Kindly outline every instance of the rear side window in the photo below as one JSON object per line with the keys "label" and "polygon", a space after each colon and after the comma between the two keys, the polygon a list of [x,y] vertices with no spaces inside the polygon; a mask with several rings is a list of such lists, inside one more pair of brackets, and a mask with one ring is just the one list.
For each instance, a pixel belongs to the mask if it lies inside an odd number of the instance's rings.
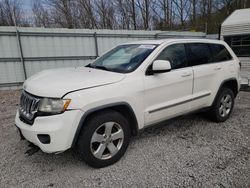
{"label": "rear side window", "polygon": [[218,44],[209,44],[213,57],[213,62],[220,62],[230,60],[232,59],[232,57],[228,51],[225,47],[224,45]]}
{"label": "rear side window", "polygon": [[159,55],[156,59],[157,60],[167,60],[169,61],[171,65],[171,69],[176,69],[186,67],[188,63],[186,55],[185,48],[184,44],[174,44],[165,48]]}
{"label": "rear side window", "polygon": [[211,63],[213,58],[212,57],[211,51],[208,44],[204,43],[186,43],[188,52],[189,62],[192,65],[190,66],[200,65],[204,64]]}

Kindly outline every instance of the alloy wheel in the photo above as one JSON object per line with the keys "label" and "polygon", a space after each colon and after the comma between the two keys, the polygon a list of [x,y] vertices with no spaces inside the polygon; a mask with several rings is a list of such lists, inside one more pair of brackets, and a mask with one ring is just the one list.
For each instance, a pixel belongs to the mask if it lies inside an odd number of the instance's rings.
{"label": "alloy wheel", "polygon": [[232,107],[232,97],[228,94],[227,94],[223,96],[220,101],[219,112],[220,116],[223,117],[227,116],[230,112]]}
{"label": "alloy wheel", "polygon": [[114,122],[106,122],[98,127],[94,132],[92,136],[90,146],[92,154],[97,158],[103,160],[109,159],[116,155],[119,150],[121,149],[124,139],[124,132],[122,128],[118,123]]}

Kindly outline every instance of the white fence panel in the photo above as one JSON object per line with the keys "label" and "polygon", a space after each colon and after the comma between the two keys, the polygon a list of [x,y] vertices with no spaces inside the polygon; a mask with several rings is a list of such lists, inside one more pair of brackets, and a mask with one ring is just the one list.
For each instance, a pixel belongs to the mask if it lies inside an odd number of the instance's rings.
{"label": "white fence panel", "polygon": [[0,87],[20,85],[26,78],[40,71],[53,68],[80,66],[86,65],[111,48],[119,44],[137,40],[141,40],[158,38],[181,37],[194,37],[198,38],[205,37],[205,34],[200,32],[173,32],[151,31],[110,30],[99,30],[77,29],[56,29],[32,28],[0,27]]}
{"label": "white fence panel", "polygon": [[5,62],[0,62],[0,77],[1,83],[19,83],[24,81],[24,75],[22,65],[20,62],[9,62],[3,63]]}
{"label": "white fence panel", "polygon": [[20,57],[19,51],[18,49],[17,40],[15,36],[14,37],[12,36],[1,36],[0,34],[0,57],[3,58],[7,58],[11,57],[16,58]]}
{"label": "white fence panel", "polygon": [[84,66],[90,63],[92,61],[90,60],[59,60],[57,61],[27,61],[26,64],[26,68],[28,77],[33,75],[34,74],[43,70],[58,68],[69,67],[75,67]]}

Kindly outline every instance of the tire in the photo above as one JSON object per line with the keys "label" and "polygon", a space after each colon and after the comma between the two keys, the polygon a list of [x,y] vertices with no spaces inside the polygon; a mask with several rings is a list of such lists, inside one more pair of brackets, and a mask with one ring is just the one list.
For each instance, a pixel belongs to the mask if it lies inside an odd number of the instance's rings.
{"label": "tire", "polygon": [[85,124],[84,124],[77,141],[77,150],[81,158],[89,165],[95,168],[99,168],[111,165],[118,161],[124,154],[129,144],[130,136],[131,134],[129,124],[127,120],[123,115],[116,111],[110,110],[108,111],[104,111],[96,113],[90,116]]}
{"label": "tire", "polygon": [[210,119],[216,122],[223,122],[227,120],[230,116],[233,110],[234,106],[234,101],[235,97],[233,92],[231,89],[223,87],[224,88],[221,88],[215,99],[215,100],[211,109],[208,113],[210,114],[208,114],[210,118]]}

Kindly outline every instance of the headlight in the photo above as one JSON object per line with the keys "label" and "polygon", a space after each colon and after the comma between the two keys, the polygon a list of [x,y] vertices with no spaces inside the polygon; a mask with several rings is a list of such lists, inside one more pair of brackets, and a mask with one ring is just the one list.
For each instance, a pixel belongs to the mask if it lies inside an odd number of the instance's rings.
{"label": "headlight", "polygon": [[64,112],[67,108],[71,101],[70,99],[57,99],[43,98],[40,102],[39,104],[38,111],[41,112],[55,114]]}

